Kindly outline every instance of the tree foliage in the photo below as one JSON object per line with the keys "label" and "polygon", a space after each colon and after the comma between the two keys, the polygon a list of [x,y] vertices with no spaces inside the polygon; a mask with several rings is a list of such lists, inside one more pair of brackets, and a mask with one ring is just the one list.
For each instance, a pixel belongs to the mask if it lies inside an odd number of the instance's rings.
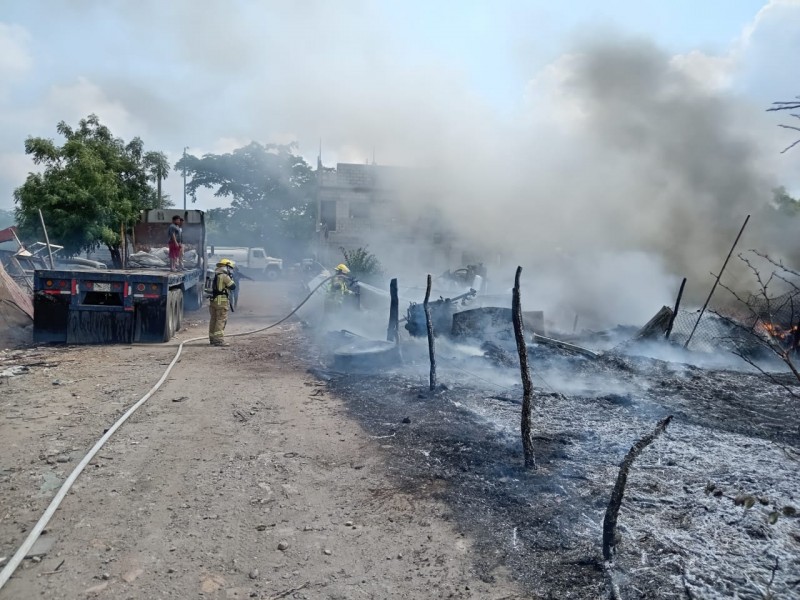
{"label": "tree foliage", "polygon": [[162,193],[162,181],[168,177],[170,170],[169,160],[164,152],[156,151],[149,151],[144,154],[143,161],[144,167],[146,171],[148,180],[156,184],[155,194],[151,194],[151,198],[149,202],[152,208],[157,208],[161,209],[173,206],[169,196]]}
{"label": "tree foliage", "polygon": [[381,279],[384,273],[383,268],[378,258],[365,247],[361,247],[351,250],[341,247],[340,248],[344,258],[344,262],[350,270],[353,277],[366,282],[376,282]]}
{"label": "tree foliage", "polygon": [[121,229],[136,222],[141,209],[152,208],[153,190],[149,184],[143,142],[137,137],[127,143],[113,135],[107,127],[101,124],[97,115],[90,115],[73,128],[62,121],[57,126],[57,132],[66,140],[59,146],[51,139],[30,136],[25,143],[25,151],[42,170],[38,173],[30,173],[24,184],[14,191],[16,206],[15,215],[23,237],[42,238],[38,209],[43,212],[51,241],[64,246],[66,254],[74,254],[105,244],[118,264],[121,241]]}
{"label": "tree foliage", "polygon": [[265,247],[271,253],[299,253],[311,238],[314,230],[315,218],[314,202],[315,188],[314,172],[303,158],[294,154],[295,145],[262,144],[253,142],[228,154],[207,154],[200,158],[188,154],[175,165],[176,172],[185,169],[188,177],[187,192],[195,201],[197,190],[201,188],[213,189],[216,197],[230,198],[230,208],[209,210],[210,236],[218,243],[222,242]]}

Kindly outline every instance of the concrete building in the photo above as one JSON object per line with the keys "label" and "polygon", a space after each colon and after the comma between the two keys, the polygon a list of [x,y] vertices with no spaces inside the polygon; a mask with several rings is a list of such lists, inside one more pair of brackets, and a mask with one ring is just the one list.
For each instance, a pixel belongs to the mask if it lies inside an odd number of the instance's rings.
{"label": "concrete building", "polygon": [[418,265],[429,271],[442,270],[461,264],[463,254],[456,249],[453,237],[437,208],[439,195],[432,186],[428,185],[423,172],[407,168],[369,164],[338,163],[335,170],[323,168],[318,162],[317,177],[317,251],[320,262],[329,266],[342,261],[341,247],[350,250],[365,246],[376,255],[385,267],[394,275],[402,265]]}

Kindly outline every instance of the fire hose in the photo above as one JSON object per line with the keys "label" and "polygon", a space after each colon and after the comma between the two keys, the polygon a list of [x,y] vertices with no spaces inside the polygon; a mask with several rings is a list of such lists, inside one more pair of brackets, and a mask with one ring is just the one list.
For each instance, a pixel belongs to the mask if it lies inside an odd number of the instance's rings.
{"label": "fire hose", "polygon": [[[156,384],[121,416],[104,434],[89,451],[66,479],[45,511],[16,552],[0,572],[0,590],[1,590],[32,548],[36,541],[51,519],[76,480],[85,468],[110,438],[124,423],[135,412],[160,389],[177,363],[186,344],[207,340],[205,336],[188,339],[178,345],[177,352]],[[286,316],[273,324],[253,330],[229,335],[228,337],[238,337],[252,335],[266,331],[282,324],[294,315],[316,292],[324,284],[332,279],[336,275],[332,275],[323,280]]]}

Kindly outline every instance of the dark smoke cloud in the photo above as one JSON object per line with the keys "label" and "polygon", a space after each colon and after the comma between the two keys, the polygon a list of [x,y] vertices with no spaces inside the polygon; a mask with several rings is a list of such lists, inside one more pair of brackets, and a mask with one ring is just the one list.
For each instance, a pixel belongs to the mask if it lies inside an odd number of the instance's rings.
{"label": "dark smoke cloud", "polygon": [[[746,122],[751,108],[693,78],[672,57],[648,41],[612,36],[583,42],[551,68],[549,76],[532,84],[530,118],[510,125],[494,121],[492,129],[467,123],[452,138],[445,154],[417,153],[442,176],[436,187],[445,191],[436,207],[463,244],[492,263],[494,279],[507,288],[516,263],[527,266],[528,303],[557,314],[581,313],[596,323],[643,322],[663,304],[671,303],[681,276],[689,277],[688,300],[699,301],[711,284],[710,272],[718,269],[747,213],[755,215],[741,247],[772,247],[776,238],[785,239],[763,215],[775,183],[762,167],[763,155]],[[733,264],[728,279],[743,282],[741,265]],[[415,205],[420,212],[430,208],[421,202]]]}

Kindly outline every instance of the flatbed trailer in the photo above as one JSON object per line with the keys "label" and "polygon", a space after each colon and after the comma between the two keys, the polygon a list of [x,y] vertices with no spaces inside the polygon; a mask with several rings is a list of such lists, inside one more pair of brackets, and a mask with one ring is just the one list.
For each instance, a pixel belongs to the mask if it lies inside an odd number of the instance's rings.
{"label": "flatbed trailer", "polygon": [[[194,234],[199,249],[197,265],[182,271],[155,268],[133,269],[83,270],[64,268],[36,270],[34,276],[34,341],[39,343],[95,344],[104,343],[156,343],[169,341],[182,324],[184,310],[197,310],[203,305],[206,284],[205,231],[202,211],[178,211],[174,214],[186,215],[188,227],[184,228],[184,242],[187,238],[187,229]],[[145,247],[148,241],[166,241],[166,229],[171,211],[149,211],[142,214],[142,222],[134,229],[139,247]]]}

